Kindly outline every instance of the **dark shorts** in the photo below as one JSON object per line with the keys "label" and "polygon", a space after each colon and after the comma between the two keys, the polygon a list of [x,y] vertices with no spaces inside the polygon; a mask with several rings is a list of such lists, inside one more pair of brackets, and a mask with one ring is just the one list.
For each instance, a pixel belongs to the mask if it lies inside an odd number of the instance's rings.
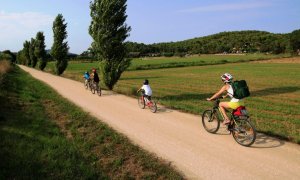
{"label": "dark shorts", "polygon": [[143,96],[147,98],[149,100],[151,100],[151,96],[150,96],[143,94]]}

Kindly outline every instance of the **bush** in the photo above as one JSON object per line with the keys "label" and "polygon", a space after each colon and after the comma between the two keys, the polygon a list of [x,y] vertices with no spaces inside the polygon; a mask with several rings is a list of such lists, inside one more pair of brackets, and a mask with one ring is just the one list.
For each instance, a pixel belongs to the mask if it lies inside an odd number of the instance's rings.
{"label": "bush", "polygon": [[0,60],[0,86],[2,85],[3,79],[5,74],[12,70],[12,68],[11,63],[7,60]]}

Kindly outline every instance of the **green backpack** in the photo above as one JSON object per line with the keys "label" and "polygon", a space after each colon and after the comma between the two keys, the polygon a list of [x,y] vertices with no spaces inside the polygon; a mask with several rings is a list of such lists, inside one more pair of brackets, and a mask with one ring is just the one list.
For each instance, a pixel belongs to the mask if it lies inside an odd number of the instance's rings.
{"label": "green backpack", "polygon": [[233,89],[233,97],[237,99],[242,99],[246,97],[250,96],[250,92],[246,82],[245,80],[236,80],[238,81],[234,81],[231,85]]}

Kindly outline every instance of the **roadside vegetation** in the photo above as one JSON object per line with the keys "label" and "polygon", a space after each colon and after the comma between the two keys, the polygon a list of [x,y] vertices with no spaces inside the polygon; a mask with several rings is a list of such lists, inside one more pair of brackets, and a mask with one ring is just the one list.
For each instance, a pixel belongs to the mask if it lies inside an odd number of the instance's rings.
{"label": "roadside vegetation", "polygon": [[182,179],[181,175],[172,169],[168,163],[148,153],[136,146],[131,144],[129,140],[123,136],[113,131],[111,128],[94,118],[60,96],[53,90],[39,81],[36,80],[26,73],[22,71],[17,67],[13,70],[9,67],[4,69],[1,60],[0,63],[1,76],[5,79],[1,81],[0,102],[0,155],[1,159],[0,164],[0,179],[38,179],[42,178],[51,179]]}

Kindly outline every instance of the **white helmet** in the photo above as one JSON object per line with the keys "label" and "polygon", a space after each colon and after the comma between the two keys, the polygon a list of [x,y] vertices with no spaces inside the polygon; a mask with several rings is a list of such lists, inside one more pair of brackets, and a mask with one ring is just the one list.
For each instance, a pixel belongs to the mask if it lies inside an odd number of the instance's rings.
{"label": "white helmet", "polygon": [[233,76],[231,74],[227,73],[226,73],[222,75],[221,78],[223,82],[228,83],[232,81],[233,80]]}

